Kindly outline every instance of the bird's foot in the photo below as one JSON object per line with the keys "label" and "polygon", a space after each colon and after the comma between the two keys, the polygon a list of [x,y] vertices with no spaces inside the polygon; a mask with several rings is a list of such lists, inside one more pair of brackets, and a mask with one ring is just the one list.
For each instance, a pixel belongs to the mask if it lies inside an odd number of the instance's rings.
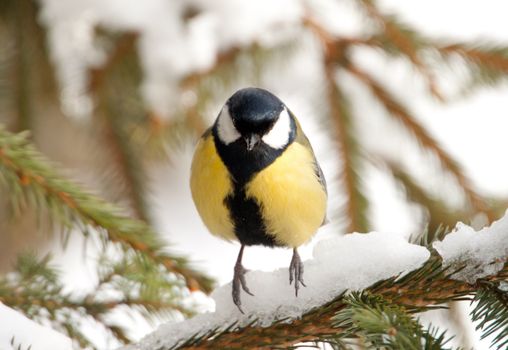
{"label": "bird's foot", "polygon": [[254,296],[247,286],[245,276],[245,274],[249,271],[243,267],[241,263],[237,263],[234,268],[234,275],[232,285],[232,289],[233,303],[237,306],[241,313],[245,313],[244,312],[241,307],[241,299],[240,295],[242,288],[248,295]]}
{"label": "bird's foot", "polygon": [[306,287],[303,278],[304,267],[300,257],[295,247],[293,251],[293,256],[290,264],[289,271],[289,282],[291,285],[294,279],[295,283],[295,295],[298,296],[298,292],[301,284],[302,286]]}

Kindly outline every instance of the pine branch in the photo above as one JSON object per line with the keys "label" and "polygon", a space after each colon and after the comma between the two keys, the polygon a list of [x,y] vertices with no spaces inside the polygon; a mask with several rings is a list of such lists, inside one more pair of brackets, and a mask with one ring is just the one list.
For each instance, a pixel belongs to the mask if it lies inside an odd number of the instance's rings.
{"label": "pine branch", "polygon": [[8,123],[14,127],[16,123],[14,120],[10,120],[9,116],[12,114],[14,102],[16,94],[13,88],[13,82],[11,77],[11,73],[15,67],[16,50],[15,43],[10,34],[3,24],[0,17],[0,40],[4,43],[0,48],[0,113]]}
{"label": "pine branch", "polygon": [[116,40],[109,56],[104,64],[99,67],[91,68],[89,72],[89,88],[90,92],[96,91],[100,88],[109,72],[118,62],[123,60],[125,56],[130,55],[133,51],[139,34],[132,32],[128,32],[119,36]]}
{"label": "pine branch", "polygon": [[383,169],[389,172],[405,191],[406,198],[410,201],[421,206],[426,211],[428,216],[426,225],[427,231],[426,242],[431,243],[434,239],[433,235],[437,233],[441,237],[445,230],[454,226],[456,222],[467,222],[471,216],[469,212],[462,210],[453,210],[446,205],[442,200],[433,197],[407,172],[399,165],[386,159],[381,160],[384,166]]}
{"label": "pine branch", "polygon": [[[408,319],[411,314],[434,308],[443,308],[443,304],[463,300],[470,300],[489,284],[505,283],[508,276],[507,235],[508,213],[503,218],[475,235],[471,235],[471,228],[459,225],[454,233],[431,247],[399,246],[387,242],[386,246],[376,239],[377,233],[344,237],[341,242],[330,240],[315,248],[316,259],[305,264],[309,271],[319,274],[319,281],[325,284],[322,289],[314,287],[312,291],[294,304],[287,303],[278,290],[275,297],[269,294],[262,295],[268,300],[257,300],[249,314],[236,317],[223,298],[229,297],[228,285],[215,292],[218,309],[213,313],[204,314],[175,325],[171,325],[142,341],[146,344],[156,344],[157,350],[182,349],[244,349],[256,344],[260,349],[291,348],[301,342],[327,342],[340,348],[344,340],[354,336],[367,341],[383,341],[387,338],[379,337],[379,331],[395,338],[389,341],[415,343],[414,337],[419,337],[424,342],[420,348],[438,348],[445,343],[445,335],[434,330],[424,330]],[[495,298],[484,299],[474,317],[484,320],[485,332],[506,329],[505,300],[498,293]],[[360,312],[361,317],[355,319],[351,311],[343,311],[352,305],[347,288],[359,291],[372,297],[376,303],[365,318],[365,311]],[[388,267],[382,265],[388,256],[396,260],[405,256],[419,256],[426,260],[408,260],[387,274],[379,274]],[[257,280],[279,288],[280,270],[271,273],[257,274]],[[367,263],[354,259],[343,265],[337,264],[342,252],[338,247],[344,244],[350,256],[370,257]],[[369,246],[366,241],[371,239],[370,248],[355,250],[356,239],[361,239],[362,245]],[[395,339],[396,334],[390,325],[397,325],[403,333],[404,339]],[[356,271],[372,278],[361,282],[353,277]],[[378,247],[383,254],[369,256],[368,252]],[[335,268],[345,272],[337,276],[331,268],[335,264]],[[139,345],[132,345],[123,350],[139,349]],[[403,252],[402,256],[392,257],[394,252]],[[263,306],[265,302],[270,304],[266,310]],[[341,320],[347,323],[337,322],[337,314]],[[197,330],[191,335],[188,330]],[[337,256],[332,255],[336,248]],[[322,253],[326,258],[320,259]]]}
{"label": "pine branch", "polygon": [[401,21],[397,16],[382,14],[373,0],[358,0],[368,16],[378,25],[377,33],[367,37],[338,38],[332,36],[318,24],[309,17],[304,18],[303,24],[315,32],[319,32],[319,36],[326,38],[325,52],[335,52],[330,57],[334,56],[336,62],[340,63],[339,60],[344,57],[343,52],[355,46],[362,46],[379,49],[389,55],[395,55],[405,57],[422,75],[426,81],[430,94],[444,102],[444,97],[439,89],[435,75],[429,63],[429,54],[437,52],[443,60],[447,61],[456,56],[460,57],[464,60],[466,68],[471,71],[472,77],[469,88],[477,86],[493,85],[505,79],[508,72],[508,46],[496,43],[458,43],[442,44],[447,40],[427,38],[410,26]]}
{"label": "pine branch", "polygon": [[346,218],[349,222],[345,232],[369,232],[369,224],[367,218],[368,202],[361,189],[361,178],[359,172],[359,145],[354,137],[355,133],[353,130],[352,119],[344,97],[334,81],[334,71],[333,67],[329,67],[326,74],[327,78],[328,100],[330,111],[335,127],[337,135],[336,139],[339,144],[339,157],[342,163],[342,168],[339,174],[339,179],[346,193],[346,202],[345,207]]}
{"label": "pine branch", "polygon": [[439,145],[438,141],[427,132],[424,127],[420,125],[410,111],[389,92],[383,86],[367,73],[363,71],[355,65],[351,64],[345,67],[349,72],[368,87],[373,95],[385,108],[389,113],[389,115],[393,117],[403,125],[407,131],[411,133],[421,146],[434,154],[444,168],[454,176],[458,184],[465,194],[469,202],[476,211],[487,213],[491,222],[494,218],[494,214],[480,194],[478,194],[456,160],[445,150]]}
{"label": "pine branch", "polygon": [[495,335],[491,343],[491,347],[495,346],[499,349],[506,349],[508,342],[508,292],[501,289],[497,283],[485,281],[480,283],[481,289],[476,293],[473,302],[477,303],[471,313],[472,320],[478,322],[475,330],[482,330],[482,339],[490,336]]}
{"label": "pine branch", "polygon": [[[144,310],[148,313],[179,312],[187,316],[192,313],[179,302],[177,294],[168,292],[174,285],[167,285],[162,292],[161,285],[155,287],[153,282],[151,288],[158,288],[158,292],[152,295],[142,291],[148,287],[142,285],[142,281],[135,282],[129,279],[126,269],[135,274],[135,267],[125,268],[130,265],[125,260],[121,269],[111,269],[108,274],[101,276],[96,288],[87,293],[76,296],[63,292],[63,286],[57,269],[50,265],[50,255],[39,260],[33,253],[19,256],[14,272],[4,278],[0,278],[0,302],[19,310],[32,319],[40,321],[50,321],[53,327],[64,332],[83,346],[90,346],[94,343],[93,339],[88,338],[81,332],[78,320],[87,319],[94,321],[108,331],[121,342],[128,343],[132,341],[124,331],[111,320],[110,315],[123,309]],[[131,288],[121,289],[121,283],[127,283]]]}
{"label": "pine branch", "polygon": [[142,153],[132,140],[132,130],[134,125],[145,123],[147,113],[139,91],[142,78],[142,74],[138,56],[135,50],[136,34],[128,33],[121,36],[117,39],[113,39],[115,47],[105,64],[101,67],[91,71],[91,85],[94,89],[93,94],[97,102],[97,125],[102,126],[98,129],[103,134],[115,166],[120,181],[116,181],[123,189],[123,193],[127,198],[137,218],[150,222],[150,217],[147,204],[145,199],[146,191],[144,184],[145,177]]}
{"label": "pine branch", "polygon": [[408,58],[411,63],[419,70],[427,82],[428,87],[431,94],[440,100],[443,100],[443,97],[437,86],[435,77],[429,66],[420,56],[423,48],[431,46],[431,43],[410,26],[402,22],[394,15],[386,15],[381,13],[373,0],[361,0],[360,1],[367,13],[380,27],[380,33],[373,37],[373,42],[378,42],[378,46],[387,52],[396,52],[401,54]]}
{"label": "pine branch", "polygon": [[479,86],[492,85],[504,80],[507,78],[508,70],[508,47],[503,45],[487,43],[454,43],[446,45],[436,45],[435,50],[440,54],[443,59],[448,61],[452,58],[457,56],[464,60],[466,67],[471,71],[471,80],[466,88],[466,90],[478,85]]}
{"label": "pine branch", "polygon": [[140,160],[141,156],[140,152],[137,152],[130,140],[130,134],[125,130],[125,125],[120,117],[122,115],[115,112],[114,108],[105,108],[105,116],[102,130],[112,158],[115,164],[115,178],[119,180],[116,184],[123,183],[123,191],[129,200],[130,206],[133,210],[136,217],[147,222],[151,222],[147,204],[145,199],[146,191],[144,184],[146,176],[144,172],[144,166]]}
{"label": "pine branch", "polygon": [[360,337],[369,348],[384,349],[444,349],[445,344],[451,339],[445,337],[445,333],[438,333],[437,329],[425,329],[410,315],[425,310],[420,308],[409,309],[389,302],[378,295],[373,295],[367,292],[361,293],[356,292],[344,297],[345,308],[338,312],[333,319],[336,328],[345,329],[338,336],[342,342],[348,338]]}
{"label": "pine branch", "polygon": [[17,35],[16,46],[17,59],[15,61],[16,79],[15,81],[17,122],[16,129],[19,131],[29,129],[31,114],[28,101],[30,94],[28,90],[29,86],[29,55],[27,39],[29,37],[26,32],[27,23],[23,23],[27,21],[27,20],[23,13],[29,5],[25,0],[16,2],[15,10],[17,19],[16,24],[17,26],[16,31]]}
{"label": "pine branch", "polygon": [[186,259],[174,256],[166,252],[166,246],[152,229],[143,222],[123,216],[118,208],[82,190],[74,184],[58,175],[46,159],[29,144],[26,139],[26,134],[12,134],[0,128],[0,180],[9,192],[11,201],[18,210],[29,203],[39,208],[50,208],[51,217],[58,221],[65,227],[79,227],[86,235],[88,227],[94,228],[103,235],[103,239],[108,242],[118,243],[126,249],[143,255],[155,262],[162,265],[167,271],[177,273],[185,278],[188,286],[192,290],[200,289],[206,292],[210,291],[211,285],[211,280],[200,273],[189,268]]}
{"label": "pine branch", "polygon": [[508,47],[494,44],[484,44],[458,43],[446,45],[438,47],[438,51],[446,57],[453,54],[457,54],[467,60],[472,64],[486,66],[496,70],[501,73],[508,73]]}
{"label": "pine branch", "polygon": [[[304,342],[328,342],[332,339],[338,340],[346,330],[343,325],[337,325],[336,316],[348,306],[345,294],[340,294],[334,300],[307,313],[298,319],[286,319],[278,321],[269,326],[263,327],[256,325],[255,318],[250,324],[240,327],[234,323],[226,326],[222,329],[203,329],[199,333],[169,348],[160,346],[156,349],[163,350],[190,349],[194,350],[227,348],[228,349],[241,349],[250,348],[254,343],[260,349],[290,348],[296,344]],[[421,267],[401,277],[396,277],[376,283],[363,292],[382,298],[400,310],[403,308],[414,312],[438,306],[446,302],[461,300],[470,300],[469,296],[475,293],[478,286],[449,278],[455,272],[443,267],[439,257],[434,256]],[[504,269],[482,280],[493,282],[505,279],[508,275],[508,265]],[[433,341],[444,343],[444,335],[428,331],[429,343]],[[135,345],[126,349],[138,349]],[[467,260],[462,262],[467,265]]]}
{"label": "pine branch", "polygon": [[494,43],[460,43],[442,44],[445,40],[427,38],[394,15],[387,15],[380,12],[374,0],[358,0],[369,18],[373,19],[378,28],[376,33],[367,37],[349,37],[340,38],[334,37],[309,17],[304,18],[303,24],[315,32],[319,32],[319,36],[326,38],[325,52],[332,53],[328,57],[335,57],[335,61],[339,63],[344,56],[343,52],[355,46],[362,46],[379,49],[386,54],[405,57],[421,74],[427,83],[429,92],[443,102],[444,98],[439,88],[433,71],[428,60],[429,54],[437,52],[443,60],[448,61],[455,56],[461,57],[464,61],[467,68],[471,71],[472,77],[469,88],[476,86],[492,85],[506,78],[508,71],[508,46]]}
{"label": "pine branch", "polygon": [[434,74],[424,59],[425,55],[430,51],[439,53],[443,59],[448,60],[455,55],[460,57],[466,62],[466,67],[471,70],[472,76],[470,87],[477,85],[481,86],[494,84],[505,78],[508,71],[508,48],[504,45],[488,43],[455,43],[443,45],[441,40],[433,40],[426,38],[411,27],[400,21],[395,15],[386,15],[381,13],[373,0],[359,0],[367,13],[380,27],[380,32],[362,43],[374,47],[378,47],[387,53],[403,55],[418,69],[426,80],[430,91],[437,99],[444,100],[438,88]]}
{"label": "pine branch", "polygon": [[[6,0],[3,5],[3,11],[0,15],[0,25],[5,32],[5,36],[9,39],[13,38],[11,55],[3,58],[9,60],[9,69],[5,71],[5,77],[9,82],[9,105],[6,111],[14,117],[11,123],[13,130],[18,131],[30,129],[32,125],[33,113],[37,99],[43,96],[57,100],[57,86],[54,78],[45,43],[45,32],[37,19],[39,6],[34,0]],[[10,46],[7,40],[2,45]]]}
{"label": "pine branch", "polygon": [[304,23],[316,36],[321,43],[325,52],[323,60],[327,99],[330,115],[335,127],[336,139],[338,143],[339,157],[342,164],[342,168],[339,174],[339,180],[342,185],[346,196],[345,210],[345,217],[348,222],[345,232],[368,232],[369,228],[369,224],[367,219],[368,201],[363,193],[361,189],[361,179],[359,173],[359,162],[360,152],[359,145],[355,137],[353,122],[346,100],[339,88],[335,79],[336,67],[336,61],[341,61],[344,57],[344,47],[338,44],[331,35],[318,24],[309,17],[304,19]]}

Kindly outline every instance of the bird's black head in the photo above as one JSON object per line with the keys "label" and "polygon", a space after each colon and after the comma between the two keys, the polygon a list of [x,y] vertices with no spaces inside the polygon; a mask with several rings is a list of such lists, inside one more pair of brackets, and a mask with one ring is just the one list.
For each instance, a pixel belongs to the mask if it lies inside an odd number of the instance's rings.
{"label": "bird's black head", "polygon": [[283,102],[277,97],[268,91],[260,88],[244,88],[234,93],[227,101],[217,119],[216,126],[216,130],[220,140],[227,145],[241,139],[248,152],[252,150],[258,145],[263,143],[270,147],[278,149],[282,148],[288,144],[292,132],[294,128],[294,122]]}
{"label": "bird's black head", "polygon": [[288,145],[292,143],[296,136],[296,123],[294,117],[281,100],[271,93],[265,90],[257,88],[245,88],[234,93],[227,101],[221,111],[212,129],[215,144],[217,151],[230,173],[236,185],[240,187],[247,183],[252,176],[270,164],[282,154]]}
{"label": "bird's black head", "polygon": [[283,109],[284,105],[281,100],[268,91],[257,88],[246,88],[238,91],[232,95],[226,103],[236,129],[243,135],[251,133],[262,135],[269,131],[278,118],[280,113]]}

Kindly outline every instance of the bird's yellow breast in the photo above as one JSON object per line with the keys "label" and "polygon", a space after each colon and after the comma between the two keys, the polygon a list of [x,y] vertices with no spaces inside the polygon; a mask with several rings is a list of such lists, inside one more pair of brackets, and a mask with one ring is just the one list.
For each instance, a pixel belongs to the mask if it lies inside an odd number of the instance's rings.
{"label": "bird's yellow breast", "polygon": [[292,247],[297,247],[309,240],[322,224],[326,213],[327,194],[318,180],[315,169],[314,157],[310,150],[299,143],[293,142],[271,165],[257,173],[246,186],[246,195],[254,199],[259,204],[267,230],[267,234],[273,235],[279,244]]}
{"label": "bird's yellow breast", "polygon": [[216,150],[212,135],[208,135],[201,139],[197,146],[192,163],[190,184],[193,199],[197,209],[204,223],[211,233],[227,240],[236,239],[234,232],[234,227],[224,200],[233,190],[231,181],[227,169],[220,158]]}

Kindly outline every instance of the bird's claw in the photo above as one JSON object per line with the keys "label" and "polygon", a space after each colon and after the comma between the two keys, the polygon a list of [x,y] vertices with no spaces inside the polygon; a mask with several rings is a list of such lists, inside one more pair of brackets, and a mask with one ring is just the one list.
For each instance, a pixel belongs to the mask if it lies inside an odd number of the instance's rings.
{"label": "bird's claw", "polygon": [[292,284],[295,280],[295,295],[298,296],[298,292],[300,287],[300,283],[303,287],[306,287],[303,278],[304,267],[300,257],[296,249],[293,252],[293,256],[290,264],[289,271],[289,283]]}
{"label": "bird's claw", "polygon": [[249,289],[246,282],[245,275],[248,271],[242,265],[237,263],[234,269],[234,275],[232,285],[232,295],[234,304],[237,306],[241,313],[245,313],[244,312],[241,307],[241,298],[240,296],[242,288],[248,295],[255,296]]}

